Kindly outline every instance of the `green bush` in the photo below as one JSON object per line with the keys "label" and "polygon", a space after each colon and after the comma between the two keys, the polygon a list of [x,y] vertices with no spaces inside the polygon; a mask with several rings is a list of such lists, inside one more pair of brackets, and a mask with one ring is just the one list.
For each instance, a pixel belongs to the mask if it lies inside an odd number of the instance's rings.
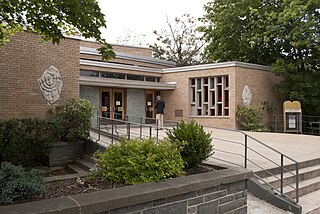
{"label": "green bush", "polygon": [[91,118],[92,114],[93,106],[88,100],[82,99],[71,99],[67,104],[60,106],[56,107],[56,116],[60,122],[61,140],[67,142],[74,142],[88,138],[90,134],[89,132],[91,125]]}
{"label": "green bush", "polygon": [[133,184],[145,183],[149,182],[158,181],[169,178],[181,176],[183,173],[183,161],[176,147],[168,142],[164,141],[157,143],[154,139],[146,140],[126,140],[124,139],[118,144],[111,145],[105,152],[98,152],[94,155],[97,161],[97,171],[98,175],[112,182],[118,183]]}
{"label": "green bush", "polygon": [[9,204],[14,202],[18,200],[28,199],[41,194],[45,192],[45,188],[43,184],[42,178],[39,171],[35,170],[34,169],[28,172],[21,166],[16,166],[8,162],[2,162],[0,172],[0,203],[5,204]]}
{"label": "green bush", "polygon": [[18,165],[31,166],[39,165],[43,157],[47,156],[49,152],[49,145],[59,139],[58,126],[55,120],[51,119],[27,118],[29,119],[14,119],[6,121],[0,121],[0,162],[6,161],[11,162]]}
{"label": "green bush", "polygon": [[267,127],[264,125],[263,120],[263,106],[261,105],[250,105],[248,106],[237,106],[236,111],[236,119],[239,125],[246,130],[253,131],[261,132],[265,131],[269,131]]}
{"label": "green bush", "polygon": [[185,166],[188,168],[193,167],[201,163],[206,160],[209,156],[213,154],[213,147],[212,142],[211,133],[206,133],[201,125],[200,125],[193,120],[187,123],[183,121],[179,122],[178,127],[167,131],[167,138],[172,142],[176,143],[180,149],[180,153],[182,157],[185,162]]}

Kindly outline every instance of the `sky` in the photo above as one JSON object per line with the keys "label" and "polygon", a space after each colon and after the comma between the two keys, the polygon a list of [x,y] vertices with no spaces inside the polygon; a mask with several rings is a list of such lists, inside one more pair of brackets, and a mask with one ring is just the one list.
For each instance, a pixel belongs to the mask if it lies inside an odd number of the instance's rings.
{"label": "sky", "polygon": [[101,29],[102,35],[109,43],[115,44],[123,42],[129,33],[132,35],[130,40],[138,40],[134,38],[139,38],[142,47],[155,42],[156,37],[152,32],[155,30],[167,29],[168,28],[166,16],[170,20],[174,20],[175,17],[181,17],[185,12],[196,18],[202,17],[204,13],[203,6],[210,0],[97,0],[102,11],[105,15],[107,25],[107,29]]}

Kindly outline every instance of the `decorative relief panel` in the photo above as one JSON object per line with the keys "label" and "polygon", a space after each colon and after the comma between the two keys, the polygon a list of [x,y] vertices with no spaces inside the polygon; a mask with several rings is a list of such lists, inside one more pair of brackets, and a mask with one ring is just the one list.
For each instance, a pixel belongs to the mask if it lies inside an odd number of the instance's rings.
{"label": "decorative relief panel", "polygon": [[63,82],[62,78],[58,70],[55,66],[51,66],[47,69],[46,69],[42,75],[37,81],[39,85],[41,91],[49,106],[53,104],[55,102],[60,98],[61,90],[62,90]]}
{"label": "decorative relief panel", "polygon": [[250,105],[252,98],[252,94],[250,88],[246,85],[243,90],[242,95],[243,101],[243,105],[248,106]]}

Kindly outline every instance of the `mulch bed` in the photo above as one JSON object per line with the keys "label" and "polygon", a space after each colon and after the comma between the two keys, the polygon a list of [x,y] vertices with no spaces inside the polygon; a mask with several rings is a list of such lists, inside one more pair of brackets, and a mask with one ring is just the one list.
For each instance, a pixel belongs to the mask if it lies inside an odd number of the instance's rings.
{"label": "mulch bed", "polygon": [[[39,200],[48,199],[66,196],[75,195],[79,194],[92,192],[121,187],[126,186],[123,184],[112,184],[109,182],[103,180],[95,179],[79,178],[74,179],[66,180],[59,180],[52,182],[45,183],[46,189],[47,189],[46,193],[28,200],[18,201],[15,203],[20,203]],[[195,167],[185,170],[186,176],[189,175],[208,172],[210,171],[214,171],[215,169],[211,167],[203,165]],[[68,174],[68,171],[62,169],[58,169],[49,172],[44,175],[49,176],[55,176]]]}

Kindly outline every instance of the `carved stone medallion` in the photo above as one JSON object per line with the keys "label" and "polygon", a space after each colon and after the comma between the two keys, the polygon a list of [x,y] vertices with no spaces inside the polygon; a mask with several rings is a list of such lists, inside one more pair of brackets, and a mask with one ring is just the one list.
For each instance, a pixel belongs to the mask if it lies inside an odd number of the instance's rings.
{"label": "carved stone medallion", "polygon": [[53,104],[55,102],[60,98],[61,90],[62,90],[63,82],[62,78],[58,70],[55,66],[51,66],[47,69],[46,69],[42,75],[37,81],[39,85],[41,91],[49,106]]}
{"label": "carved stone medallion", "polygon": [[243,101],[243,105],[248,106],[250,105],[252,97],[252,94],[250,88],[246,85],[243,90],[242,95]]}

